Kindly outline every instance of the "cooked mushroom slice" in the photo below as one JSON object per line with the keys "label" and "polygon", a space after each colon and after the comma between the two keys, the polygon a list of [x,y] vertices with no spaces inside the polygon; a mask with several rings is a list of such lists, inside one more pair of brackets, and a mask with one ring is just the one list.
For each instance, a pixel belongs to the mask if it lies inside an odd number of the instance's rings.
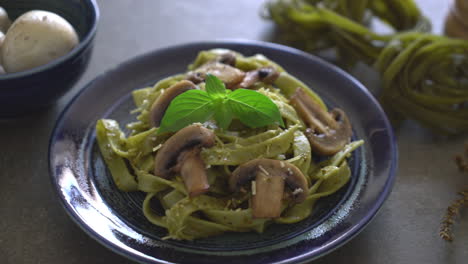
{"label": "cooked mushroom slice", "polygon": [[232,88],[239,84],[244,78],[245,72],[238,69],[229,65],[217,61],[213,61],[205,64],[201,66],[193,71],[189,72],[187,76],[187,79],[196,83],[201,82],[205,80],[207,74],[211,74],[219,78],[225,84],[228,89]]}
{"label": "cooked mushroom slice", "polygon": [[273,67],[264,67],[248,72],[247,71],[246,75],[243,80],[239,85],[242,88],[246,88],[251,86],[256,83],[256,82],[261,81],[268,84],[272,84],[279,76],[279,72]]}
{"label": "cooked mushroom slice", "polygon": [[212,147],[215,143],[215,134],[210,130],[204,127],[200,124],[194,124],[180,130],[166,141],[158,152],[155,158],[155,162],[154,175],[164,178],[168,178],[178,173],[182,176],[185,185],[190,197],[199,195],[208,191],[209,186],[204,162],[200,156],[200,152],[202,148],[207,148]]}
{"label": "cooked mushroom slice", "polygon": [[232,66],[235,66],[236,61],[236,57],[235,53],[231,52],[228,52],[221,54],[217,59],[218,62]]}
{"label": "cooked mushroom slice", "polygon": [[149,123],[154,127],[159,127],[164,114],[172,100],[177,96],[189,90],[196,89],[195,84],[187,80],[182,80],[173,85],[166,89],[162,95],[157,98],[153,104],[151,108]]}
{"label": "cooked mushroom slice", "polygon": [[234,192],[239,191],[242,186],[251,182],[252,190],[252,214],[254,218],[276,218],[280,216],[283,196],[285,190],[289,191],[293,201],[297,203],[304,201],[307,197],[308,187],[306,178],[298,168],[292,164],[284,161],[269,159],[255,159],[240,166],[234,171],[230,178],[229,183],[230,190]]}
{"label": "cooked mushroom slice", "polygon": [[302,88],[298,88],[289,100],[304,121],[308,127],[305,133],[312,147],[312,150],[321,155],[331,155],[336,153],[342,149],[350,140],[352,132],[351,125],[345,112],[340,109],[336,108],[332,110],[328,113],[324,110],[309,96],[305,92]]}
{"label": "cooked mushroom slice", "polygon": [[194,84],[198,84],[204,82],[205,78],[206,78],[206,74],[201,72],[198,72],[192,71],[187,73],[186,79],[194,83]]}

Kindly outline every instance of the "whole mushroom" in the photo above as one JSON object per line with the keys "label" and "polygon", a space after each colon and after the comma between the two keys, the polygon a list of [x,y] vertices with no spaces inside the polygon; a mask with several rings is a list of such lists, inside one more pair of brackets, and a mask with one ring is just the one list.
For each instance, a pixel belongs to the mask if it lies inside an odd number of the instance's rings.
{"label": "whole mushroom", "polygon": [[176,174],[180,173],[190,197],[193,197],[207,192],[210,187],[208,183],[205,164],[200,155],[202,148],[208,148],[214,146],[215,142],[215,135],[213,131],[204,127],[200,124],[193,124],[180,130],[166,141],[158,152],[155,158],[154,175],[164,178],[168,178]]}
{"label": "whole mushroom", "polygon": [[290,99],[291,103],[308,127],[305,132],[313,151],[321,155],[333,155],[342,149],[350,140],[352,133],[351,125],[345,112],[338,108],[333,109],[328,113],[317,103],[307,95],[305,91],[301,88],[297,88],[295,92]]}
{"label": "whole mushroom", "polygon": [[11,73],[22,71],[46,64],[70,52],[79,42],[78,36],[73,27],[63,18],[56,14],[46,11],[34,10],[26,13],[17,18],[11,26],[5,36],[5,39],[0,51],[2,62],[6,72]]}
{"label": "whole mushroom", "polygon": [[0,7],[0,32],[6,33],[11,24],[11,20],[10,20],[8,15],[4,8]]}
{"label": "whole mushroom", "polygon": [[[5,37],[4,33],[0,31],[0,50],[1,52],[1,48],[3,44]],[[0,55],[0,72],[1,74],[3,69],[2,64],[2,59]]]}
{"label": "whole mushroom", "polygon": [[307,179],[297,167],[290,163],[285,161],[270,159],[264,159],[262,158],[249,161],[235,169],[229,180],[229,187],[231,191],[236,192],[240,191],[246,184],[250,183],[252,187],[252,216],[255,218],[276,218],[280,216],[281,212],[282,202],[285,190],[294,203],[300,203],[306,199],[308,191]]}

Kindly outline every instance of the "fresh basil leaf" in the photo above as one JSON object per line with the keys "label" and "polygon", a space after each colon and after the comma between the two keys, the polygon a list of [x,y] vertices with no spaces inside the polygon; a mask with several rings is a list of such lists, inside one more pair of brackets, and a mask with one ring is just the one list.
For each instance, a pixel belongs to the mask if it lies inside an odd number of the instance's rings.
{"label": "fresh basil leaf", "polygon": [[214,105],[211,97],[205,91],[199,90],[189,90],[179,95],[173,99],[165,113],[157,133],[168,132],[168,131],[175,132],[195,122],[204,122],[213,116],[214,109]]}
{"label": "fresh basil leaf", "polygon": [[205,82],[206,83],[205,88],[207,92],[211,97],[216,98],[221,97],[226,94],[226,89],[224,84],[220,79],[215,76],[211,74],[207,74],[207,76]]}
{"label": "fresh basil leaf", "polygon": [[233,114],[229,104],[222,102],[223,103],[216,104],[215,107],[214,118],[218,126],[223,129],[227,129],[231,122],[233,118]]}
{"label": "fresh basil leaf", "polygon": [[227,129],[233,118],[235,117],[239,118],[241,122],[250,127],[256,128],[271,124],[276,122],[282,126],[284,125],[279,109],[271,99],[264,95],[252,90],[240,89],[233,91],[226,89],[224,83],[214,75],[208,74],[206,80],[205,87],[206,91],[198,90],[190,90],[181,94],[173,99],[165,113],[160,126],[158,133],[177,131],[186,126],[196,122],[204,122],[213,117],[220,128]]}
{"label": "fresh basil leaf", "polygon": [[240,119],[241,122],[248,126],[253,128],[265,126],[276,122],[283,126],[284,124],[279,110],[275,103],[268,97],[253,90],[243,89],[238,89],[227,95],[227,103],[236,117]]}

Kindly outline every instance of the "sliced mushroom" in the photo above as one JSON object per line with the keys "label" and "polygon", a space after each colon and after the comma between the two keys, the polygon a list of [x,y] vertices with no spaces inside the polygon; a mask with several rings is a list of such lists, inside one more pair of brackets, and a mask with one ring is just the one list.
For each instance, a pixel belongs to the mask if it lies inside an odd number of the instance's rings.
{"label": "sliced mushroom", "polygon": [[164,114],[172,100],[177,96],[189,90],[195,89],[197,88],[195,84],[187,80],[182,80],[173,85],[166,89],[162,95],[157,98],[153,104],[151,108],[149,122],[154,127],[159,127]]}
{"label": "sliced mushroom", "polygon": [[218,62],[232,66],[235,66],[236,62],[236,54],[232,52],[227,52],[222,54],[217,58],[217,60]]}
{"label": "sliced mushroom", "polygon": [[198,71],[192,71],[187,73],[186,79],[194,83],[194,84],[198,84],[204,82],[204,81],[206,77],[206,73],[205,73]]}
{"label": "sliced mushroom", "polygon": [[193,124],[182,129],[168,139],[163,145],[156,155],[155,160],[154,175],[164,178],[168,178],[179,172],[182,177],[190,198],[207,192],[209,188],[206,171],[206,167],[200,155],[202,148],[208,148],[214,146],[215,142],[215,135],[213,131],[206,128],[199,124]]}
{"label": "sliced mushroom", "polygon": [[213,61],[205,64],[193,71],[188,73],[187,79],[193,81],[194,83],[198,83],[204,81],[207,75],[207,74],[211,74],[219,78],[226,86],[229,89],[233,88],[243,80],[246,73],[232,66],[215,61]]}
{"label": "sliced mushroom", "polygon": [[246,75],[243,80],[239,85],[239,87],[244,88],[250,87],[251,86],[257,82],[261,81],[268,84],[272,84],[279,76],[279,72],[273,67],[264,67],[248,72],[247,71]]}
{"label": "sliced mushroom", "polygon": [[[229,184],[230,190],[234,192],[239,191],[242,186],[248,183],[252,184],[252,214],[254,218],[276,218],[280,216],[281,212],[282,200],[285,195],[284,190],[289,192],[288,196],[292,198],[294,203],[299,203],[305,200],[307,196],[308,190],[307,180],[300,170],[292,164],[284,161],[269,159],[255,159],[240,166],[233,172],[229,180]],[[255,183],[250,183],[254,180]]]}
{"label": "sliced mushroom", "polygon": [[305,92],[302,88],[298,88],[290,98],[290,102],[304,121],[308,128],[306,129],[305,133],[312,147],[313,151],[321,155],[331,155],[336,153],[342,149],[350,140],[352,133],[351,125],[345,112],[338,108],[333,109],[328,113],[317,103],[309,96]]}

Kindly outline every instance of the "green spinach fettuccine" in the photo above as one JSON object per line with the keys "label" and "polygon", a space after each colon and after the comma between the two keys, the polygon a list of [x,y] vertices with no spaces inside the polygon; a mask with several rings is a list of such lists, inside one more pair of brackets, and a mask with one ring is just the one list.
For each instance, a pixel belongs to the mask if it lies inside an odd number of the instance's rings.
{"label": "green spinach fettuccine", "polygon": [[[157,133],[158,128],[150,125],[152,105],[168,88],[186,78],[185,74],[174,75],[158,82],[154,86],[134,91],[133,96],[136,108],[133,112],[138,114],[135,122],[128,124],[118,124],[116,120],[102,119],[97,122],[96,127],[97,142],[108,169],[118,189],[125,192],[138,191],[146,193],[146,197],[142,205],[143,214],[152,224],[168,229],[167,239],[190,240],[217,235],[227,232],[263,232],[270,223],[285,224],[293,224],[308,218],[314,211],[314,205],[320,198],[334,194],[349,182],[351,174],[347,159],[352,151],[362,145],[363,141],[349,142],[334,155],[322,157],[322,162],[315,162],[319,156],[309,143],[306,123],[291,104],[289,98],[297,87],[304,88],[308,97],[316,103],[324,111],[328,110],[318,95],[279,66],[262,55],[246,57],[236,53],[236,68],[246,72],[268,66],[274,67],[280,73],[274,83],[257,82],[253,89],[268,97],[277,105],[285,125],[272,124],[261,128],[248,128],[235,120],[226,131],[218,128],[210,120],[202,124],[215,132],[215,143],[213,147],[201,149],[200,155],[206,166],[209,190],[203,194],[191,197],[182,178],[177,174],[171,178],[164,178],[154,174],[155,157],[173,133]],[[272,218],[256,218],[252,216],[251,199],[255,193],[247,191],[234,194],[228,187],[229,178],[237,167],[257,158],[278,160],[294,166],[306,177],[307,191],[305,200],[300,203],[290,203],[283,201],[280,217]],[[226,50],[211,50],[201,52],[188,70],[194,70],[215,58]],[[125,133],[121,130],[120,125],[125,125],[129,133]],[[162,211],[154,210],[154,204],[163,209]],[[204,90],[204,84],[200,83],[199,88]]]}

